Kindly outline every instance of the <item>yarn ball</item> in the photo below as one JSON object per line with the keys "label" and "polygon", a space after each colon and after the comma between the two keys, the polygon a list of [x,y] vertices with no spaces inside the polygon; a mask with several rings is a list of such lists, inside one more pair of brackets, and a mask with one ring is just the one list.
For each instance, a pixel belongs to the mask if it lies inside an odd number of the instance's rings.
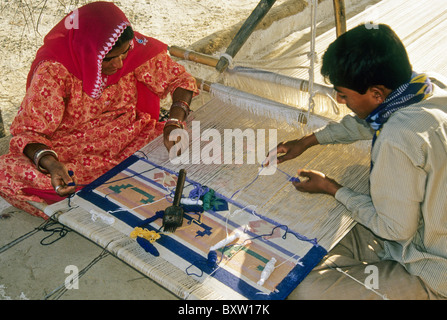
{"label": "yarn ball", "polygon": [[150,253],[155,256],[159,256],[159,252],[158,251],[155,247],[150,241],[146,239],[141,237],[137,237],[137,239],[136,239],[138,243],[145,251]]}
{"label": "yarn ball", "polygon": [[215,251],[210,251],[208,254],[207,265],[212,268],[218,267],[217,266],[217,252]]}

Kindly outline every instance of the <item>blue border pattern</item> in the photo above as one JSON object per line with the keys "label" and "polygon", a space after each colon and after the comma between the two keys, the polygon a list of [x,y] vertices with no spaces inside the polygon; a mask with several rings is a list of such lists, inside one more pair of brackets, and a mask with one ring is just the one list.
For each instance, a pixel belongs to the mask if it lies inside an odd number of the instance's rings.
{"label": "blue border pattern", "polygon": [[[213,278],[221,282],[248,299],[253,300],[282,300],[286,298],[307,275],[321,260],[328,252],[315,241],[312,247],[305,256],[301,258],[302,265],[297,264],[281,282],[277,287],[277,290],[268,295],[227,271],[221,268],[216,271],[211,267],[206,264],[206,258],[179,242],[170,237],[162,237],[156,242],[190,263],[196,266],[200,265],[200,269],[205,273],[209,274],[213,272]],[[135,227],[144,225],[147,229],[159,231],[149,225],[150,221],[141,219],[124,211],[115,211],[121,208],[111,201],[93,192],[95,188],[109,180],[119,173],[138,161],[143,160],[156,167],[167,171],[174,175],[176,173],[168,169],[155,164],[146,159],[141,158],[135,155],[132,155],[121,163],[85,187],[77,193],[78,196],[92,203],[106,211],[112,212],[112,215],[134,228]],[[232,200],[227,198],[219,194],[215,194],[238,206],[243,207]],[[274,225],[279,225],[272,220],[265,217],[261,217]],[[298,237],[304,237],[295,233]],[[187,181],[192,182],[187,178]]]}

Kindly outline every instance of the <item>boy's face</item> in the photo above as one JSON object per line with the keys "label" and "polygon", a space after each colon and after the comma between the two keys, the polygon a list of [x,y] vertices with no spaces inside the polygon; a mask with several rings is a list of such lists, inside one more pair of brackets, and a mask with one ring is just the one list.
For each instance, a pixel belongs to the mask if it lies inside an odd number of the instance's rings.
{"label": "boy's face", "polygon": [[338,103],[342,104],[346,104],[348,108],[354,112],[359,118],[364,119],[383,102],[390,91],[382,86],[374,86],[369,88],[365,94],[361,94],[356,91],[344,87],[336,86],[334,88],[337,93],[336,99]]}

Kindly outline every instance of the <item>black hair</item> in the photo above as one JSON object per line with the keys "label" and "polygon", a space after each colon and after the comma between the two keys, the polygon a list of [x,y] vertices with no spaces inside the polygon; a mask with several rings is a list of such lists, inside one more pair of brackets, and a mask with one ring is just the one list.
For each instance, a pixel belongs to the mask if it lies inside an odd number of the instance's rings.
{"label": "black hair", "polygon": [[323,61],[321,72],[325,79],[334,85],[344,87],[356,91],[361,94],[365,94],[369,87],[376,85],[382,85],[389,89],[393,90],[405,83],[410,81],[412,73],[412,68],[404,45],[395,33],[389,26],[382,24],[374,25],[370,23],[360,25],[339,36],[328,48],[323,57]]}
{"label": "black hair", "polygon": [[133,39],[134,38],[134,34],[133,30],[131,26],[127,26],[124,30],[121,35],[117,40],[112,48],[112,49],[120,47],[122,44]]}

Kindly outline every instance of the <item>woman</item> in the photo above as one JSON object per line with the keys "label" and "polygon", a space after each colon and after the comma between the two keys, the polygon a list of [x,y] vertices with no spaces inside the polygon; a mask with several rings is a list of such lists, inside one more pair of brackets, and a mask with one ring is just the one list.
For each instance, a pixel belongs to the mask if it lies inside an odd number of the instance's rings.
{"label": "woman", "polygon": [[[0,158],[0,196],[13,205],[34,215],[46,217],[42,211],[31,205],[30,201],[50,204],[60,200],[92,181],[131,155],[163,132],[165,144],[168,149],[174,144],[169,139],[169,132],[181,126],[189,111],[189,104],[193,95],[197,93],[195,79],[185,72],[184,68],[169,58],[166,44],[133,31],[128,20],[119,8],[109,2],[94,2],[75,10],[52,29],[44,39],[44,44],[38,51],[28,76],[26,95],[10,128],[11,135],[10,152]],[[160,109],[159,99],[172,94],[172,103],[168,120],[164,123],[158,122]]]}

